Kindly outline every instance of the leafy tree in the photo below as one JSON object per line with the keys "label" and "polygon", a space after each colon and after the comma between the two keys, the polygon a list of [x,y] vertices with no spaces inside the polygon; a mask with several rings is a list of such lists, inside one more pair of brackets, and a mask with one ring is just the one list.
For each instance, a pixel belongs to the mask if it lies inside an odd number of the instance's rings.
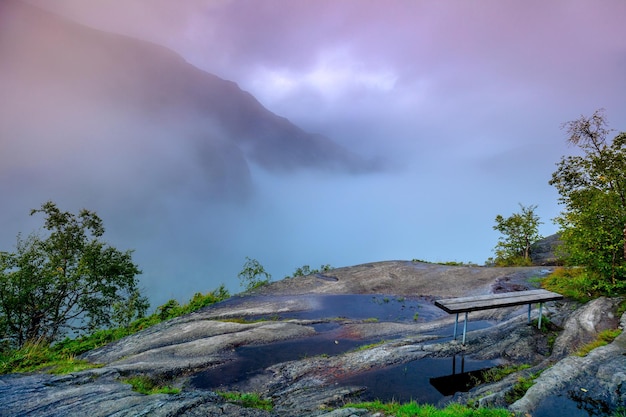
{"label": "leafy tree", "polygon": [[244,264],[242,271],[239,272],[238,277],[245,290],[250,290],[269,283],[271,278],[270,274],[266,272],[264,268],[257,260],[246,257],[246,261]]}
{"label": "leafy tree", "polygon": [[582,116],[578,119],[564,124],[568,137],[567,142],[580,150],[581,155],[562,157],[549,183],[556,187],[560,195],[559,202],[566,207],[555,220],[562,230],[561,236],[564,251],[570,264],[585,266],[588,271],[610,286],[614,286],[626,276],[626,132],[621,132],[611,142],[608,138],[612,131],[608,126],[604,110],[600,108],[590,117]]}
{"label": "leafy tree", "polygon": [[535,213],[536,205],[528,206],[524,206],[520,204],[521,212],[515,213],[506,219],[501,215],[497,215],[495,219],[496,225],[492,227],[502,234],[494,250],[496,254],[495,261],[497,265],[527,265],[531,263],[530,257],[532,245],[537,241],[543,237],[538,234],[538,226],[542,223],[539,218]]}
{"label": "leafy tree", "polygon": [[104,232],[103,222],[94,212],[83,209],[77,215],[59,210],[53,202],[47,202],[37,209],[31,211],[31,215],[41,214],[45,216],[44,228],[48,235],[31,234],[27,238],[17,237],[16,252],[0,252],[0,331],[14,346],[21,347],[27,342],[42,341],[51,342],[58,339],[70,331],[77,333],[112,325],[115,321],[125,322],[144,314],[148,306],[147,300],[139,295],[136,275],[141,273],[136,265],[132,262],[131,251],[122,252],[99,240]]}

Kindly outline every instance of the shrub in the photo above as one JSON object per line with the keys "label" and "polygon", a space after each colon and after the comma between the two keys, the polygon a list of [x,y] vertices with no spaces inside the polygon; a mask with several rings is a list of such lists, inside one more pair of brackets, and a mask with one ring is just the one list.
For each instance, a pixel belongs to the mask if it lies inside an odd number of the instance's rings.
{"label": "shrub", "polygon": [[18,350],[6,349],[0,352],[0,374],[15,372],[28,372],[46,368],[51,372],[73,372],[77,370],[101,366],[75,359],[76,356],[115,341],[166,320],[182,315],[187,314],[214,303],[224,300],[230,296],[228,291],[222,285],[215,290],[206,294],[196,293],[187,304],[181,305],[172,300],[157,308],[156,312],[149,316],[135,320],[126,327],[121,327],[97,330],[88,335],[83,335],[75,339],[66,338],[60,342],[50,345],[41,341],[28,343]]}
{"label": "shrub", "polygon": [[584,303],[604,294],[600,287],[598,280],[584,268],[576,267],[558,267],[548,276],[541,282],[543,288],[559,293],[568,298]]}
{"label": "shrub", "polygon": [[269,284],[271,276],[257,260],[246,257],[246,260],[241,271],[239,272],[238,277],[243,288],[247,291]]}

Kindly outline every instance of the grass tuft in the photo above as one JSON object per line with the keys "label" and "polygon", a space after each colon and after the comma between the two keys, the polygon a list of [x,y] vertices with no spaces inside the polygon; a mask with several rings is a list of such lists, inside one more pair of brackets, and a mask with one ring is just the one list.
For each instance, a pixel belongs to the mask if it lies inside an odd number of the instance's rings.
{"label": "grass tuft", "polygon": [[12,373],[25,373],[45,370],[49,373],[56,374],[66,374],[76,372],[83,370],[101,367],[102,365],[88,362],[84,360],[76,359],[74,355],[67,355],[51,348],[49,345],[41,341],[35,342],[28,342],[21,349],[4,352],[0,355],[0,374]]}
{"label": "grass tuft", "polygon": [[129,378],[123,379],[122,382],[126,383],[131,385],[133,390],[142,394],[148,395],[159,394],[178,394],[181,390],[170,386],[161,384],[155,381],[151,378],[146,376],[134,376]]}
{"label": "grass tuft", "polygon": [[537,379],[542,372],[538,372],[532,374],[527,377],[519,377],[516,383],[505,395],[505,401],[509,404],[511,404],[518,400],[522,398],[531,386],[534,385],[535,379]]}
{"label": "grass tuft", "polygon": [[603,331],[599,333],[597,339],[583,346],[576,351],[575,355],[583,357],[590,353],[593,350],[599,347],[604,346],[611,343],[614,339],[622,333],[622,329],[609,329]]}
{"label": "grass tuft", "polygon": [[452,404],[443,409],[440,409],[432,405],[426,404],[422,405],[412,401],[405,403],[392,402],[384,403],[380,401],[375,401],[371,402],[346,404],[345,408],[357,408],[366,409],[370,411],[383,413],[385,415],[392,415],[396,417],[511,417],[511,412],[505,409],[499,408],[473,408],[457,404]]}
{"label": "grass tuft", "polygon": [[218,394],[228,402],[240,405],[246,408],[254,408],[269,411],[273,410],[273,404],[271,400],[267,399],[263,399],[258,393],[225,392],[218,392]]}

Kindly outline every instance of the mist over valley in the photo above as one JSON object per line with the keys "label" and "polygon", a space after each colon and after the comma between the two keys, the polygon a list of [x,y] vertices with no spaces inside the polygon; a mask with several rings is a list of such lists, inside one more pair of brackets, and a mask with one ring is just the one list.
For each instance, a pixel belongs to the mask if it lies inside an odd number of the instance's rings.
{"label": "mist over valley", "polygon": [[[606,69],[580,67],[567,78],[562,75],[569,61],[557,58],[552,66],[517,71],[527,58],[482,47],[486,35],[496,43],[501,26],[482,32],[480,19],[451,36],[440,28],[436,16],[455,22],[460,15],[436,8],[418,14],[408,2],[396,3],[431,25],[432,36],[423,35],[428,25],[418,25],[386,8],[378,21],[375,2],[363,7],[358,15],[359,2],[325,3],[315,23],[308,4],[279,6],[293,18],[292,24],[273,16],[277,8],[260,7],[257,20],[239,4],[189,2],[173,12],[167,2],[138,2],[124,11],[121,3],[94,2],[91,9],[70,0],[53,5],[38,1],[3,0],[0,4],[0,236],[0,250],[12,250],[18,232],[25,235],[41,227],[41,219],[27,214],[50,199],[64,210],[94,209],[105,222],[105,240],[122,250],[135,249],[133,258],[142,270],[141,284],[154,307],[171,298],[182,300],[225,284],[233,292],[240,291],[237,275],[247,257],[257,259],[276,280],[291,274],[298,266],[344,266],[395,259],[484,263],[498,238],[492,229],[494,216],[514,212],[520,203],[537,204],[544,236],[557,230],[550,220],[559,212],[556,193],[547,183],[559,157],[568,152],[559,124],[601,106],[607,107],[613,126],[624,126],[623,60],[607,60]],[[512,39],[532,57],[564,56],[580,37],[572,35],[564,45],[551,34],[549,20],[540,19],[536,30],[550,41]],[[624,49],[611,42],[593,52],[604,58]],[[601,72],[591,87],[580,87],[592,71]],[[517,15],[511,11],[499,16],[504,23]],[[602,32],[590,40],[602,44]],[[500,69],[492,69],[497,55]],[[463,48],[457,40],[469,39]],[[269,38],[274,23],[277,34]]]}

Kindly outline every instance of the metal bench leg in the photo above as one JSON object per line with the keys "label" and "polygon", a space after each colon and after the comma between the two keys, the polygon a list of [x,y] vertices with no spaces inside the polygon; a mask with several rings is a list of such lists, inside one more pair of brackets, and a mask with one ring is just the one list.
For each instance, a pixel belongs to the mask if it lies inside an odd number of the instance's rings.
{"label": "metal bench leg", "polygon": [[529,303],[528,306],[528,324],[532,323],[531,322],[531,309],[532,303]]}
{"label": "metal bench leg", "polygon": [[454,328],[454,340],[456,340],[457,335],[457,331],[458,321],[459,313],[456,313],[455,323]]}
{"label": "metal bench leg", "polygon": [[463,333],[463,337],[462,344],[465,345],[466,338],[467,324],[468,316],[468,312],[465,312],[464,324]]}
{"label": "metal bench leg", "polygon": [[538,329],[541,329],[542,313],[542,309],[543,303],[539,303],[539,310],[538,325]]}

